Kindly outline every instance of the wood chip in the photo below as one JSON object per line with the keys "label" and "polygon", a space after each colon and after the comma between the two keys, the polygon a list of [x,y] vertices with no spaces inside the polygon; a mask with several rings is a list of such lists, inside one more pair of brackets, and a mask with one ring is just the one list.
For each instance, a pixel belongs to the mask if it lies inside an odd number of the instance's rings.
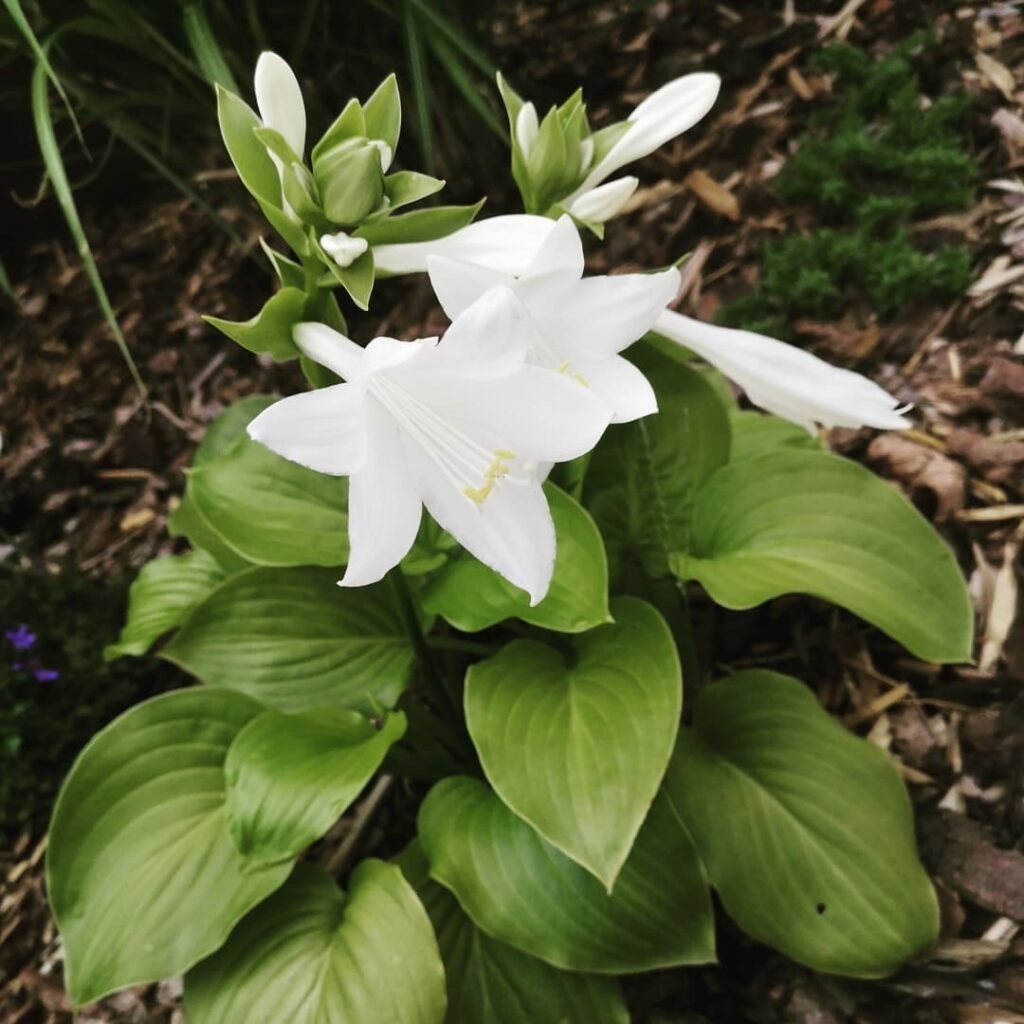
{"label": "wood chip", "polygon": [[705,172],[698,169],[690,173],[683,183],[693,192],[701,203],[714,212],[735,222],[739,220],[741,215],[739,203],[734,194],[728,189]]}
{"label": "wood chip", "polygon": [[1013,102],[1016,85],[1014,77],[1008,68],[999,61],[984,52],[978,52],[975,56],[975,62],[980,72],[995,88],[999,90],[1008,101]]}

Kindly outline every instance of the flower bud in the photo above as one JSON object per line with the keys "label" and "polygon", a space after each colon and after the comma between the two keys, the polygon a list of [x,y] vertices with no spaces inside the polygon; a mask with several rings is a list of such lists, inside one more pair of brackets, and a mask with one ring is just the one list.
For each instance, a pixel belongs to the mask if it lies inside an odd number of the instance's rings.
{"label": "flower bud", "polygon": [[638,184],[638,179],[633,176],[626,176],[592,189],[582,194],[569,205],[568,212],[576,219],[588,224],[604,223],[618,214],[634,193]]}
{"label": "flower bud", "polygon": [[357,225],[377,208],[384,194],[381,152],[379,147],[364,138],[354,138],[342,141],[314,156],[314,176],[320,192],[322,207],[328,219],[338,225]]}
{"label": "flower bud", "polygon": [[340,268],[347,268],[368,250],[368,241],[363,238],[354,238],[343,231],[332,235],[323,235],[320,239],[320,244],[322,248]]}
{"label": "flower bud", "polygon": [[539,124],[535,106],[532,102],[526,102],[522,106],[516,118],[515,129],[516,141],[524,159],[528,159],[531,150],[539,132]]}

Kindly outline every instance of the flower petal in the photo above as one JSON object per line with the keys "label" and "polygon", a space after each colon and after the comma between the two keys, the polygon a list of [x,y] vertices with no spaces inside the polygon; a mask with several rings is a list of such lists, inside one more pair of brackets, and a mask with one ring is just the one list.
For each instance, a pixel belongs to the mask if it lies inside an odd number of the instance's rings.
{"label": "flower petal", "polygon": [[521,214],[495,217],[471,224],[449,235],[432,241],[381,245],[373,247],[376,271],[393,275],[422,272],[427,269],[427,256],[434,254],[469,261],[510,274],[519,274],[529,263],[555,225],[550,219],[534,215]]}
{"label": "flower petal", "polygon": [[570,367],[585,380],[591,392],[603,400],[611,411],[611,423],[631,422],[658,411],[657,399],[649,381],[639,369],[621,356],[614,355],[603,359],[582,360]]}
{"label": "flower petal", "polygon": [[303,154],[306,129],[306,114],[301,90],[294,72],[285,60],[272,51],[264,51],[259,57],[255,71],[254,81],[257,104],[261,118],[266,126],[278,131],[299,157]]}
{"label": "flower petal", "polygon": [[[495,370],[504,372],[522,363],[526,353],[537,339],[535,326],[523,305],[510,288],[498,285],[488,289],[454,319],[428,362],[424,360],[417,368],[423,371],[467,368],[490,375]],[[501,366],[486,370],[484,364],[500,360]]]}
{"label": "flower petal", "polygon": [[562,215],[543,241],[522,273],[523,278],[533,278],[556,272],[570,272],[578,279],[582,276],[584,269],[584,252],[579,232],[569,215]]}
{"label": "flower petal", "polygon": [[581,185],[568,199],[572,201],[604,180],[620,168],[651,153],[665,143],[686,131],[704,117],[713,105],[718,95],[720,80],[716,74],[701,72],[680,77],[661,87],[639,104],[628,118],[632,125],[597,165],[589,172]]}
{"label": "flower petal", "polygon": [[418,451],[409,446],[410,461],[415,467],[424,504],[433,518],[467,550],[482,562],[530,595],[531,605],[536,605],[546,595],[554,568],[555,548],[555,532],[548,505],[539,481],[502,479],[497,481],[491,493],[479,505],[458,491],[435,472],[431,463]]}
{"label": "flower petal", "polygon": [[616,216],[632,196],[639,183],[639,179],[633,176],[625,176],[595,187],[579,195],[569,206],[569,213],[574,217],[586,223],[604,223]]}
{"label": "flower petal", "polygon": [[252,420],[247,427],[248,436],[285,458],[321,473],[337,476],[348,475],[359,471],[366,459],[367,447],[362,390],[349,384],[340,384],[285,398],[273,404]]}
{"label": "flower petal", "polygon": [[360,586],[378,581],[406,555],[414,543],[421,519],[422,505],[415,478],[411,473],[399,429],[392,419],[370,399],[368,403],[367,431],[368,439],[368,456],[362,469],[351,477],[349,490],[348,525],[350,553],[345,573],[339,586]]}
{"label": "flower petal", "polygon": [[858,373],[836,367],[794,346],[751,332],[709,325],[667,310],[658,319],[654,329],[677,343],[694,351],[744,389],[751,401],[768,411],[806,427],[813,423],[854,428],[870,426],[882,429],[905,429],[911,425],[899,408],[900,402],[873,382]]}
{"label": "flower petal", "polygon": [[498,285],[508,285],[514,282],[512,275],[474,263],[439,255],[431,255],[425,260],[432,287],[442,308],[449,319],[454,320],[489,289]]}
{"label": "flower petal", "polygon": [[364,349],[348,338],[323,323],[315,322],[302,322],[293,327],[293,341],[306,356],[350,382],[362,376],[367,370]]}

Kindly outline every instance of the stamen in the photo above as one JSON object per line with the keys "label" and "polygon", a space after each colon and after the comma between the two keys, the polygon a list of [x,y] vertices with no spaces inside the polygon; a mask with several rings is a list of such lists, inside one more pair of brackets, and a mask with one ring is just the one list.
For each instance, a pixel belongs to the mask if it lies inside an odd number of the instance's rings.
{"label": "stamen", "polygon": [[588,383],[584,377],[578,373],[569,371],[571,365],[570,360],[566,360],[557,367],[558,372],[567,375],[584,387],[589,387]]}

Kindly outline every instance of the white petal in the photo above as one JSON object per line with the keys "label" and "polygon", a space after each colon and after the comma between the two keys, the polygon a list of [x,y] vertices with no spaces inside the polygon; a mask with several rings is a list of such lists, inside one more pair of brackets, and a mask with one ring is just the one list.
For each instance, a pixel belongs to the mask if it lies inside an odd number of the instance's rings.
{"label": "white petal", "polygon": [[695,352],[743,388],[752,402],[769,411],[806,427],[810,423],[857,428],[863,426],[900,430],[912,425],[899,410],[900,403],[883,389],[858,373],[836,367],[794,346],[751,332],[709,325],[667,310],[654,325],[658,332]]}
{"label": "white petal", "polygon": [[604,184],[585,192],[575,199],[569,207],[569,213],[581,221],[588,223],[604,223],[616,216],[622,209],[636,190],[639,180],[632,176],[626,176]]}
{"label": "white petal", "polygon": [[418,467],[418,478],[424,503],[434,519],[468,551],[485,564],[530,595],[531,605],[536,605],[546,595],[554,568],[555,548],[555,532],[547,502],[539,482],[513,482],[507,479],[498,481],[489,496],[480,504],[471,501],[445,481],[422,455],[410,449],[410,461]]}
{"label": "white petal", "polygon": [[566,290],[556,314],[548,313],[538,324],[551,345],[557,344],[567,358],[573,359],[585,356],[607,355],[619,352],[638,340],[651,328],[678,291],[680,276],[675,268],[652,274],[628,274],[585,278],[570,291]]}
{"label": "white petal", "polygon": [[627,164],[648,155],[665,143],[686,131],[706,115],[717,98],[720,82],[719,76],[709,73],[694,73],[671,81],[647,97],[629,116],[631,126],[604,157],[588,174],[581,185],[569,199],[575,199]]}
{"label": "white petal", "polygon": [[403,443],[396,424],[370,400],[367,422],[368,454],[364,467],[350,479],[348,512],[350,556],[341,586],[360,586],[378,581],[406,555],[414,543],[421,519],[422,504],[416,482],[406,459]]}
{"label": "white petal", "polygon": [[[537,340],[536,328],[521,302],[509,287],[498,285],[487,290],[455,318],[438,345],[436,354],[422,364],[422,371],[469,368],[473,373],[491,374],[495,370],[504,371],[522,363],[528,351]],[[482,365],[497,360],[501,366],[488,370]]]}
{"label": "white petal", "polygon": [[500,285],[510,285],[515,281],[511,275],[473,263],[438,255],[427,256],[427,269],[433,289],[442,308],[449,319],[454,320],[490,288]]}
{"label": "white petal", "polygon": [[306,128],[306,114],[300,86],[294,73],[285,60],[272,51],[264,51],[260,56],[256,66],[254,80],[256,98],[260,115],[265,125],[278,131],[299,157],[303,156]]}
{"label": "white petal", "polygon": [[347,475],[359,471],[366,461],[367,451],[365,412],[361,390],[348,384],[340,384],[282,399],[269,407],[252,420],[247,427],[248,435],[284,458],[321,473],[337,476]]}
{"label": "white petal", "polygon": [[539,131],[538,116],[533,102],[524,102],[516,118],[515,129],[516,140],[524,159],[528,158]]}
{"label": "white petal", "polygon": [[373,247],[375,267],[380,272],[393,275],[422,272],[427,269],[427,256],[440,255],[481,264],[486,267],[517,275],[527,266],[554,227],[554,222],[547,218],[534,215],[520,214],[495,217],[477,222],[439,239],[423,242],[389,244]]}
{"label": "white petal", "polygon": [[556,222],[523,271],[521,277],[531,278],[557,272],[571,273],[577,278],[582,276],[584,269],[584,254],[579,232],[569,215],[563,215]]}
{"label": "white petal", "polygon": [[407,388],[425,404],[441,413],[448,422],[488,451],[511,450],[520,464],[545,461],[560,462],[575,458],[592,450],[609,422],[610,409],[584,385],[567,374],[532,365],[524,365],[510,373],[483,377],[471,370],[421,374],[404,382]]}
{"label": "white petal", "polygon": [[621,356],[615,355],[607,358],[590,361],[582,360],[572,368],[586,381],[591,392],[602,399],[612,411],[611,422],[616,423],[630,422],[658,411],[657,399],[650,383],[640,370]]}
{"label": "white petal", "polygon": [[317,322],[302,322],[293,327],[293,339],[301,351],[311,359],[335,373],[347,381],[353,381],[365,373],[365,350],[350,339],[324,324]]}

